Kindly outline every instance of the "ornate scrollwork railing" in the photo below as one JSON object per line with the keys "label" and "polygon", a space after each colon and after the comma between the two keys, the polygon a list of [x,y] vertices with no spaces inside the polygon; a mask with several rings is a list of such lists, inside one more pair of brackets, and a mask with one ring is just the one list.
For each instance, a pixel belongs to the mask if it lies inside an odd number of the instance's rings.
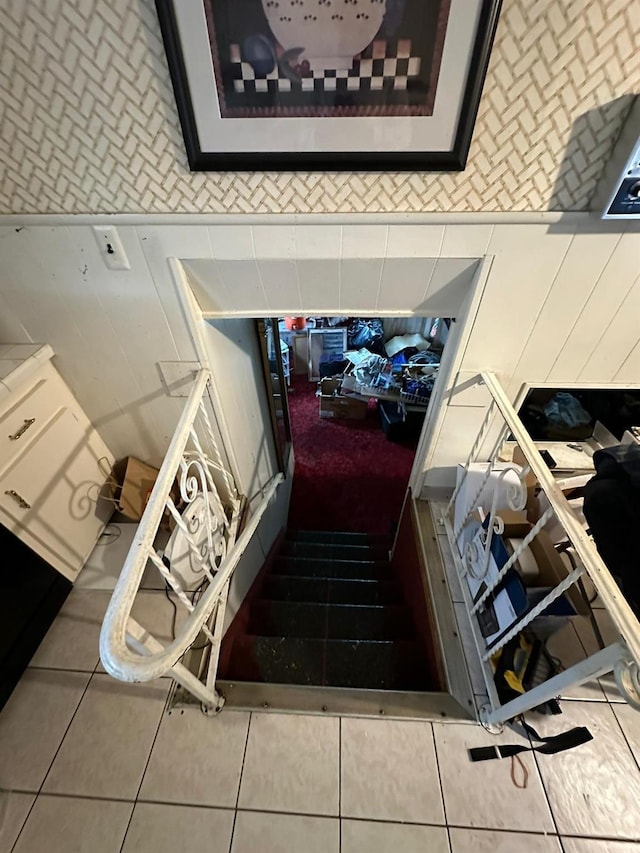
{"label": "ornate scrollwork railing", "polygon": [[[489,700],[484,716],[487,723],[502,722],[551,699],[567,688],[613,672],[618,689],[628,703],[640,711],[640,624],[527,432],[496,377],[486,372],[477,377],[477,382],[486,386],[491,398],[486,415],[466,463],[460,470],[456,487],[443,517],[457,569]],[[589,577],[620,635],[620,639],[507,703],[501,704],[494,684],[491,658],[546,611],[556,600],[575,585],[581,586],[583,576]],[[532,541],[554,516],[564,529],[579,562],[534,605],[525,609],[506,630],[490,642],[483,637],[478,620],[491,597]],[[488,575],[493,538],[503,532],[499,511],[506,509],[523,509],[526,496],[525,480],[531,472],[548,500],[549,506],[499,569]],[[508,435],[516,441],[527,460],[524,467],[500,463],[498,457]],[[478,519],[479,503],[491,508]],[[472,472],[479,483],[470,490]],[[489,460],[478,464],[480,455]],[[472,497],[465,501],[467,490]]]}
{"label": "ornate scrollwork railing", "polygon": [[[146,681],[170,673],[177,682],[201,702],[205,710],[220,710],[224,701],[214,688],[227,596],[232,575],[283,477],[279,474],[263,489],[261,502],[239,535],[241,503],[232,475],[225,468],[209,415],[207,387],[210,379],[209,372],[203,369],[197,376],[155,483],[105,616],[100,637],[100,656],[107,672],[116,678],[126,681]],[[149,568],[157,571],[186,616],[170,643],[162,643],[132,618],[131,611],[144,575]],[[207,645],[208,663],[197,676],[180,661],[197,639]],[[164,532],[164,546],[158,546],[158,531]]]}

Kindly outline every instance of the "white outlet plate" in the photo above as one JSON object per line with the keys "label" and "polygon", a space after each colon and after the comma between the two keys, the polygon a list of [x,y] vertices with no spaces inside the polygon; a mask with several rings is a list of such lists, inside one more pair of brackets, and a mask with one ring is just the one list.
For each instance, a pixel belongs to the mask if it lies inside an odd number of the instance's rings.
{"label": "white outlet plate", "polygon": [[130,270],[130,264],[115,226],[94,226],[93,231],[100,250],[100,252],[107,267],[113,270]]}

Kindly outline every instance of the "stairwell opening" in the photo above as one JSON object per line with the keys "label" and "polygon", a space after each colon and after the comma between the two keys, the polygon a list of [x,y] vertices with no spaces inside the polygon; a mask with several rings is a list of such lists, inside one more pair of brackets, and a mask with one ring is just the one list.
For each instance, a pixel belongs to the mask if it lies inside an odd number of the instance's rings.
{"label": "stairwell opening", "polygon": [[[220,660],[220,674],[226,691],[246,696],[279,695],[300,687],[335,690],[354,696],[353,691],[363,691],[384,709],[389,696],[413,696],[418,705],[444,693],[445,681],[429,587],[424,583],[417,520],[407,487],[452,320],[442,318],[317,318],[261,318],[254,323],[261,354],[265,396],[269,402],[273,442],[281,469],[286,471],[292,446],[293,482],[286,533],[280,537],[227,632]],[[234,324],[247,321],[226,320],[226,335]]]}
{"label": "stairwell opening", "polygon": [[[258,494],[274,469],[287,471],[280,501],[259,538],[264,564],[253,573],[235,574],[230,595],[230,616],[221,652],[218,684],[229,706],[322,713],[327,712],[417,717],[472,717],[474,701],[446,579],[439,540],[428,503],[419,499],[427,467],[443,423],[447,384],[456,373],[477,311],[477,300],[488,270],[474,260],[450,259],[385,262],[391,281],[404,262],[418,281],[429,267],[429,293],[435,281],[434,301],[397,292],[384,294],[388,286],[382,280],[377,296],[389,304],[408,299],[399,314],[418,321],[428,315],[460,315],[462,322],[454,323],[447,355],[434,389],[409,480],[395,541],[388,530],[364,530],[287,528],[283,511],[289,500],[295,451],[279,458],[273,430],[257,428],[270,420],[259,355],[242,353],[237,336],[247,338],[265,312],[258,307],[265,292],[268,303],[296,301],[285,287],[281,294],[266,283],[269,275],[294,270],[303,306],[310,297],[302,293],[303,273],[334,272],[334,261],[258,261],[185,261],[173,268],[199,356],[212,369],[214,398],[235,475],[249,499]],[[352,259],[340,262],[339,292],[359,288],[372,261]],[[363,318],[394,315],[388,310],[353,310]],[[368,600],[353,601],[353,592],[367,588]],[[264,400],[258,405],[256,393],[258,377],[262,383]],[[255,289],[255,265],[259,269],[263,290]],[[452,312],[429,310],[434,305],[456,307]],[[243,396],[245,388],[253,400],[248,407]],[[241,333],[233,329],[237,319],[241,321]],[[346,637],[337,635],[347,622]]]}

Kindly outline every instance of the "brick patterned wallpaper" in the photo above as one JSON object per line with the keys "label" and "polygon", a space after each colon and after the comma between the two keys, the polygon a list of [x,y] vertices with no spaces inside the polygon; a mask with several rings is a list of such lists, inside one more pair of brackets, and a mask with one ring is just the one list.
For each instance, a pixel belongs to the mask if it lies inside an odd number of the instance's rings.
{"label": "brick patterned wallpaper", "polygon": [[153,0],[0,0],[0,212],[7,213],[161,213],[396,212],[584,210],[630,104],[629,94],[640,90],[640,0],[505,0],[468,163],[465,173],[361,174],[189,173]]}

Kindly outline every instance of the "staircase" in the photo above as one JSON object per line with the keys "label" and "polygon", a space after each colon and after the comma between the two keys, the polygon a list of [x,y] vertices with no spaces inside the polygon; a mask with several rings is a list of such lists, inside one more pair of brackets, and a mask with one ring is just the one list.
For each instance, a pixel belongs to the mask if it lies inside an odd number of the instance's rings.
{"label": "staircase", "polygon": [[222,678],[229,682],[245,682],[404,691],[425,691],[439,688],[432,686],[426,650],[415,628],[412,612],[403,594],[403,589],[389,562],[390,537],[354,533],[297,531],[288,533],[275,560],[248,601],[241,627],[232,625],[222,657]]}

